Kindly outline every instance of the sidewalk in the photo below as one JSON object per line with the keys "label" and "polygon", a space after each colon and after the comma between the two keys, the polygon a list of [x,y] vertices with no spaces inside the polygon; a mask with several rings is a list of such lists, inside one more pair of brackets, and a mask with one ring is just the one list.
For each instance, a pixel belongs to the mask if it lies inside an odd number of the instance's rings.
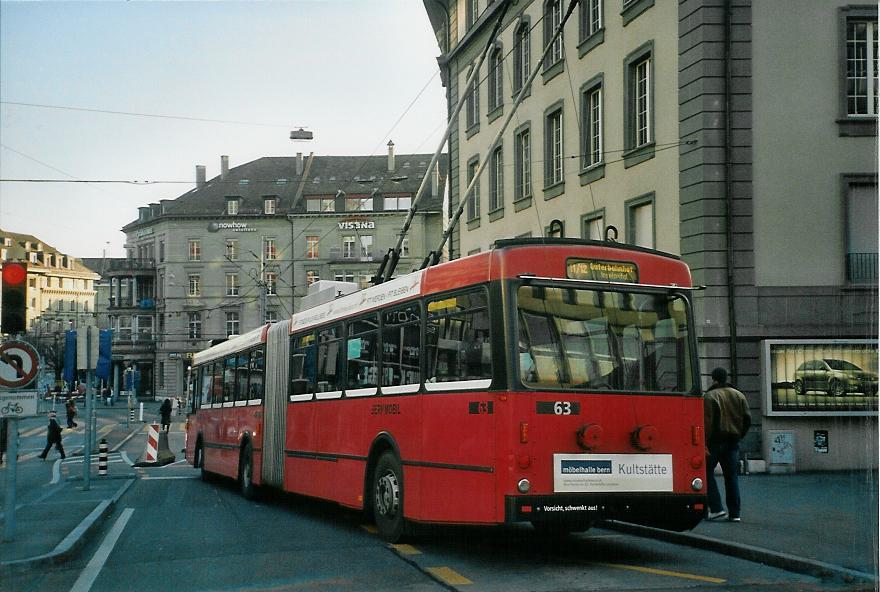
{"label": "sidewalk", "polygon": [[[690,532],[676,533],[621,523],[611,523],[612,528],[681,544],[710,550],[775,566],[791,571],[824,577],[835,577],[848,581],[870,581],[877,585],[878,565],[878,475],[876,471],[804,473],[784,475],[766,473],[739,476],[742,501],[742,522],[704,521]],[[717,480],[723,496],[723,479],[719,476]]]}
{"label": "sidewalk", "polygon": [[[37,482],[26,473],[32,460],[19,463],[17,480],[15,525],[13,541],[0,541],[0,576],[59,563],[70,559],[87,542],[89,535],[100,530],[103,519],[112,514],[115,504],[134,482],[136,475],[134,469],[125,462],[111,462],[107,476],[98,476],[97,455],[92,456],[89,491],[84,491],[82,457],[81,453],[69,455],[59,475],[55,472],[61,467],[53,467],[53,475],[57,475],[57,483],[47,485],[44,470],[42,479]],[[113,453],[132,437],[145,429],[145,424],[135,421],[127,429],[125,416],[129,410],[118,408],[119,421],[105,436],[113,458]],[[7,469],[0,481],[0,539],[5,531],[5,504]]]}

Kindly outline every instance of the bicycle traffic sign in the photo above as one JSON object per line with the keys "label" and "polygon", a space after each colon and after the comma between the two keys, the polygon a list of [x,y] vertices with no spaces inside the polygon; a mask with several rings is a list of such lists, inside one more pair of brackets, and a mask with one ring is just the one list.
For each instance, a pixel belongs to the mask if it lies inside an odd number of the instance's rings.
{"label": "bicycle traffic sign", "polygon": [[14,392],[0,392],[0,418],[11,418],[34,417],[38,415],[38,395],[37,391],[18,391]]}
{"label": "bicycle traffic sign", "polygon": [[39,356],[36,350],[28,343],[21,341],[8,341],[0,345],[0,389],[20,389],[29,385],[36,377],[39,366]]}

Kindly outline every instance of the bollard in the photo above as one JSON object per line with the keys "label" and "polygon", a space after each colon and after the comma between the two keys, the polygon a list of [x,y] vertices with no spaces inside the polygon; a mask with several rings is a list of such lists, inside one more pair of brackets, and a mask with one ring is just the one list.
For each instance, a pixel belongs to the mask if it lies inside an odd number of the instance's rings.
{"label": "bollard", "polygon": [[139,421],[144,422],[143,407],[143,402],[140,402],[139,405]]}
{"label": "bollard", "polygon": [[102,438],[99,445],[98,472],[98,476],[107,476],[107,469],[108,447],[106,439]]}
{"label": "bollard", "polygon": [[129,421],[132,422],[134,422],[135,418],[135,414],[133,406],[132,408],[131,406],[129,410],[130,412],[129,417]]}

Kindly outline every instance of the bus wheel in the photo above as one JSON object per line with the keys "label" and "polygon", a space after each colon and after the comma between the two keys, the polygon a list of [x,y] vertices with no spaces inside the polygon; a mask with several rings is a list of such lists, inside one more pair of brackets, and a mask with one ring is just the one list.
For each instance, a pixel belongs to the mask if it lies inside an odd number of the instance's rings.
{"label": "bus wheel", "polygon": [[379,459],[373,475],[373,489],[372,501],[374,519],[380,536],[383,540],[394,543],[399,541],[405,535],[406,525],[403,514],[404,504],[404,495],[401,464],[392,452],[384,452]]}
{"label": "bus wheel", "polygon": [[211,474],[205,469],[205,462],[204,449],[201,441],[197,442],[197,443],[194,455],[194,468],[200,469],[200,476],[202,481],[207,482],[211,481]]}
{"label": "bus wheel", "polygon": [[256,498],[257,494],[256,487],[253,482],[253,455],[252,446],[249,442],[242,451],[239,466],[239,473],[238,480],[241,493],[245,499],[252,500]]}

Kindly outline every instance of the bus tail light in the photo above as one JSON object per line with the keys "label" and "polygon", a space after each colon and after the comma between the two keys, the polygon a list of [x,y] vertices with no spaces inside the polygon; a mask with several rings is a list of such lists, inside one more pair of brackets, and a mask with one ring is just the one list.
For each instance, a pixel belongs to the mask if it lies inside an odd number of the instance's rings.
{"label": "bus tail light", "polygon": [[702,428],[701,426],[692,426],[692,443],[695,447],[701,445],[703,441]]}
{"label": "bus tail light", "polygon": [[690,463],[693,469],[698,469],[703,466],[704,458],[702,455],[695,455],[691,458]]}
{"label": "bus tail light", "polygon": [[518,457],[517,462],[518,460],[518,465],[520,469],[526,469],[530,467],[531,463],[531,459],[529,455],[523,454]]}
{"label": "bus tail light", "polygon": [[652,448],[655,442],[657,435],[657,428],[652,425],[644,425],[636,428],[632,435],[632,441],[635,447],[641,450],[648,450]]}
{"label": "bus tail light", "polygon": [[527,422],[520,422],[520,443],[528,443],[528,437],[529,427]]}
{"label": "bus tail light", "polygon": [[604,433],[602,427],[597,424],[585,424],[578,429],[576,436],[578,446],[585,450],[590,450],[599,447],[603,442],[603,437]]}

